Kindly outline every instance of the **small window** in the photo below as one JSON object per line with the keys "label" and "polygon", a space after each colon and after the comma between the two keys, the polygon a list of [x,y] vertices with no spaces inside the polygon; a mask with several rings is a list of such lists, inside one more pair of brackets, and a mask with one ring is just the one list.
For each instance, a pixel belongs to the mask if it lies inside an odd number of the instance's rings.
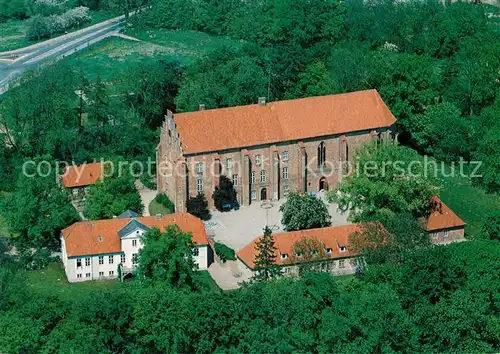
{"label": "small window", "polygon": [[303,253],[299,252],[297,252],[296,255],[296,257],[302,257],[303,255]]}
{"label": "small window", "polygon": [[114,275],[114,271],[109,271],[109,276],[113,276]]}
{"label": "small window", "polygon": [[266,172],[265,170],[261,170],[260,173],[260,181],[262,182],[266,182]]}
{"label": "small window", "polygon": [[90,266],[91,260],[90,258],[85,258],[85,265],[86,267]]}
{"label": "small window", "polygon": [[280,258],[281,256],[281,259],[287,259],[288,257],[288,255],[286,254],[281,254]]}
{"label": "small window", "polygon": [[199,251],[198,247],[193,247],[193,256],[197,256],[199,255]]}
{"label": "small window", "polygon": [[288,167],[283,167],[282,176],[283,180],[287,180],[288,178]]}
{"label": "small window", "polygon": [[113,256],[109,256],[109,264],[113,264],[114,262],[114,260]]}
{"label": "small window", "polygon": [[339,260],[339,268],[345,268],[345,260]]}
{"label": "small window", "polygon": [[135,253],[133,254],[132,255],[132,262],[134,265],[138,263],[138,255],[139,254]]}
{"label": "small window", "polygon": [[104,272],[100,271],[99,274],[100,277],[103,277],[104,276]]}
{"label": "small window", "polygon": [[126,261],[126,257],[125,254],[122,254],[121,257],[121,262],[123,265]]}
{"label": "small window", "polygon": [[431,236],[434,238],[435,238],[439,235],[438,234],[437,232],[433,232],[432,234],[431,232]]}
{"label": "small window", "polygon": [[233,174],[232,177],[232,181],[234,186],[238,186],[238,174]]}
{"label": "small window", "polygon": [[340,248],[340,252],[345,252],[346,251],[346,247],[345,246],[341,246]]}
{"label": "small window", "polygon": [[98,242],[103,242],[103,238],[100,236],[98,236]]}
{"label": "small window", "polygon": [[283,151],[282,154],[282,161],[288,161],[288,151]]}
{"label": "small window", "polygon": [[82,274],[77,274],[77,278],[82,278]]}
{"label": "small window", "polygon": [[103,265],[104,263],[104,256],[99,256],[99,260],[98,258],[99,262],[99,265]]}
{"label": "small window", "polygon": [[313,255],[317,255],[318,254],[318,250],[312,250],[311,253]]}
{"label": "small window", "polygon": [[327,254],[331,254],[332,252],[332,248],[327,248],[326,251]]}
{"label": "small window", "polygon": [[92,273],[86,273],[86,278],[90,278],[91,274]]}
{"label": "small window", "polygon": [[444,237],[448,237],[449,234],[448,231],[444,231]]}
{"label": "small window", "polygon": [[198,193],[202,193],[204,189],[204,186],[203,179],[197,179],[197,191]]}
{"label": "small window", "polygon": [[204,171],[204,166],[203,162],[198,162],[196,165],[196,170],[197,174],[201,174],[202,175]]}
{"label": "small window", "polygon": [[289,191],[289,186],[287,185],[283,185],[283,193],[286,197],[288,195]]}
{"label": "small window", "polygon": [[78,268],[82,267],[82,259],[77,259],[76,262],[77,269]]}
{"label": "small window", "polygon": [[256,191],[252,190],[251,193],[251,200],[256,200]]}
{"label": "small window", "polygon": [[255,163],[258,167],[259,166],[262,164],[262,155],[256,155],[255,158]]}
{"label": "small window", "polygon": [[232,160],[231,158],[227,158],[226,161],[226,168],[227,170],[231,170],[232,168]]}
{"label": "small window", "polygon": [[255,171],[252,171],[251,174],[251,182],[252,184],[256,182],[256,180]]}
{"label": "small window", "polygon": [[133,247],[137,247],[137,240],[135,239],[132,240],[132,245]]}

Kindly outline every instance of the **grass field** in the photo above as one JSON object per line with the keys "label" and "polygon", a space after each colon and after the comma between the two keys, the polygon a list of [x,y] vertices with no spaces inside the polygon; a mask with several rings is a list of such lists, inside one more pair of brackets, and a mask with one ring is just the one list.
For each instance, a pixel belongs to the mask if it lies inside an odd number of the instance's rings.
{"label": "grass field", "polygon": [[[10,20],[4,23],[0,23],[0,52],[13,50],[32,45],[37,43],[37,41],[28,41],[25,37],[25,35],[29,25],[29,20]],[[83,27],[68,30],[69,33],[85,27],[93,25],[116,16],[108,12],[102,11],[91,11],[92,22]],[[47,38],[40,40],[42,41],[47,40]]]}
{"label": "grass field", "polygon": [[226,45],[238,45],[238,42],[222,38],[214,37],[204,33],[191,31],[145,30],[127,32],[127,34],[141,41],[135,41],[118,37],[112,37],[104,40],[76,54],[68,59],[75,68],[83,71],[90,80],[95,80],[97,76],[106,82],[114,81],[126,74],[130,68],[152,58],[166,60],[176,60],[187,66],[201,56],[206,53]]}
{"label": "grass field", "polygon": [[[27,271],[27,281],[28,287],[37,293],[51,294],[67,300],[71,300],[79,297],[84,298],[95,291],[110,289],[130,288],[136,286],[135,280],[129,280],[122,283],[117,280],[105,280],[89,281],[77,283],[68,283],[65,272],[61,263],[53,263],[41,270],[31,271]],[[201,283],[202,291],[213,292],[220,292],[221,290],[207,271],[197,271],[199,282]]]}
{"label": "grass field", "polygon": [[173,211],[166,207],[162,204],[158,203],[156,199],[153,199],[150,204],[149,203],[148,210],[150,215],[155,215],[160,214],[162,215],[171,214]]}
{"label": "grass field", "polygon": [[441,175],[438,179],[442,185],[442,189],[439,194],[444,203],[448,205],[451,209],[467,223],[465,230],[466,234],[470,237],[478,237],[481,233],[481,228],[486,216],[494,210],[500,210],[500,196],[486,193],[483,189],[473,186],[469,178],[457,175],[449,177],[451,169],[448,165],[444,170],[440,170],[446,174],[445,178]]}

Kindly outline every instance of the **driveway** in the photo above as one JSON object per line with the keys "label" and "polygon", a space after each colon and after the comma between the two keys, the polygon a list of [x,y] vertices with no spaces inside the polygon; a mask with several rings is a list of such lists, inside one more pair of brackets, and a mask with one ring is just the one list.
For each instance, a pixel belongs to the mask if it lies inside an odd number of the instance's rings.
{"label": "driveway", "polygon": [[144,209],[143,216],[150,216],[149,211],[149,205],[151,202],[156,196],[157,195],[157,191],[146,188],[139,180],[136,180],[136,187],[139,191],[139,192],[143,206],[144,204]]}
{"label": "driveway", "polygon": [[[212,212],[212,218],[205,223],[207,231],[214,236],[215,241],[220,242],[234,249],[236,252],[256,238],[263,234],[263,228],[268,224],[274,233],[284,231],[284,227],[281,223],[281,213],[278,208],[284,203],[284,199],[279,201],[261,204],[261,202],[255,202],[248,206],[243,206],[237,211],[232,211],[223,213],[218,211]],[[343,225],[348,224],[347,219],[347,213],[339,211],[337,205],[332,203],[327,205],[329,211],[332,218],[332,225]]]}

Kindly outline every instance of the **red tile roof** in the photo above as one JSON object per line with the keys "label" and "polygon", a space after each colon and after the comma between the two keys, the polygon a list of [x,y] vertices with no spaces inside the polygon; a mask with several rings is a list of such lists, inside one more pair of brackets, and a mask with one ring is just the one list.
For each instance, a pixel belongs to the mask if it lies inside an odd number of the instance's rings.
{"label": "red tile roof", "polygon": [[435,211],[430,215],[426,221],[426,231],[432,231],[465,226],[465,222],[452,211],[447,205],[442,202],[438,196],[433,196],[431,199],[437,206]]}
{"label": "red tile roof", "polygon": [[81,187],[95,184],[101,178],[102,172],[102,165],[99,161],[98,163],[93,163],[85,164],[77,166],[71,166],[67,167],[65,173],[62,178],[62,181],[65,186],[69,188],[77,187]]}
{"label": "red tile roof", "polygon": [[[332,250],[331,254],[327,255],[328,258],[342,258],[354,256],[358,254],[349,250],[349,235],[354,232],[360,230],[360,224],[354,224],[352,225],[334,226],[321,228],[273,234],[275,245],[277,250],[275,254],[276,258],[275,264],[280,265],[290,264],[289,258],[282,260],[280,254],[286,254],[290,258],[293,254],[292,247],[298,241],[304,238],[313,238],[317,239],[323,243],[326,249],[331,248]],[[236,253],[238,258],[250,268],[253,269],[255,265],[254,262],[257,252],[255,248],[257,242],[261,236],[259,236]],[[340,252],[339,246],[344,246],[348,249],[344,252]]]}
{"label": "red tile roof", "polygon": [[[76,222],[62,231],[65,242],[67,257],[102,254],[119,253],[121,250],[120,238],[118,233],[130,220],[134,219],[148,227],[156,227],[163,231],[170,225],[178,225],[183,232],[190,232],[192,235],[192,240],[198,245],[204,245],[208,244],[207,236],[203,222],[199,219],[192,215],[187,213],[176,213],[167,215],[130,218],[87,221]],[[98,241],[100,236],[103,241]]]}
{"label": "red tile roof", "polygon": [[322,96],[267,103],[264,107],[258,104],[177,114],[174,116],[181,140],[184,153],[188,154],[236,148],[287,141],[386,127],[393,125],[396,120],[376,90],[369,90],[343,94]]}

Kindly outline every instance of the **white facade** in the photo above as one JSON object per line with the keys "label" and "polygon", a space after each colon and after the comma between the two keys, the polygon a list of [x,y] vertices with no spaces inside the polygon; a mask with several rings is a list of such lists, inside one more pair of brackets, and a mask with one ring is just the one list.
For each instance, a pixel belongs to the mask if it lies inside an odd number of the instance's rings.
{"label": "white facade", "polygon": [[[64,237],[61,237],[62,259],[67,277],[69,282],[77,282],[102,279],[110,279],[118,277],[118,267],[121,263],[126,274],[131,271],[138,265],[134,261],[142,247],[141,236],[146,231],[138,228],[121,237],[121,252],[112,254],[84,255],[81,256],[67,257],[66,247]],[[200,270],[204,270],[208,268],[209,256],[209,245],[201,245],[195,247],[194,254],[194,260]]]}

